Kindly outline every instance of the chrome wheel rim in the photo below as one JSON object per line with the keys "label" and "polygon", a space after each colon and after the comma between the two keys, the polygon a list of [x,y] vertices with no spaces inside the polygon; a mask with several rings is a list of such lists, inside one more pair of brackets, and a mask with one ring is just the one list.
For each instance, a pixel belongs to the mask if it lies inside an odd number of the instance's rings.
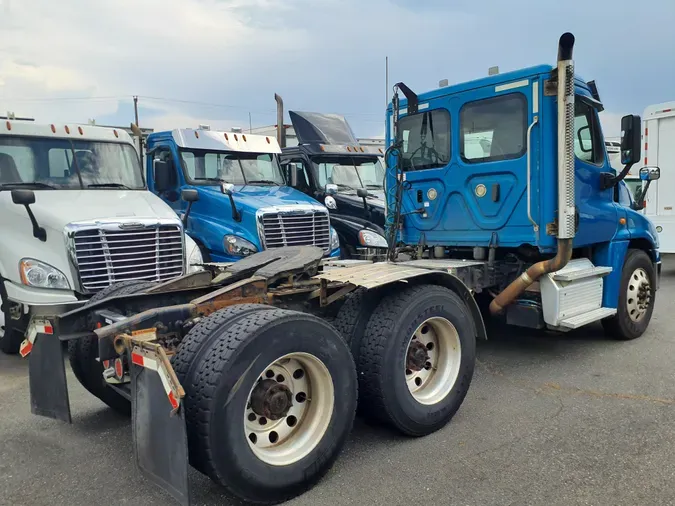
{"label": "chrome wheel rim", "polygon": [[334,407],[335,397],[332,376],[323,362],[312,354],[299,352],[285,355],[269,365],[263,370],[249,394],[244,415],[244,430],[249,446],[257,458],[270,465],[283,466],[293,464],[308,455],[321,441],[330,423]]}
{"label": "chrome wheel rim", "polygon": [[457,380],[461,363],[461,345],[458,332],[450,321],[441,317],[433,317],[420,324],[409,340],[406,356],[405,371],[405,380],[411,394],[416,401],[424,405],[433,405],[443,401],[452,390]]}
{"label": "chrome wheel rim", "polygon": [[651,291],[651,285],[646,271],[642,268],[637,268],[632,274],[629,280],[627,291],[626,307],[629,316],[633,322],[640,322],[646,315],[652,300]]}

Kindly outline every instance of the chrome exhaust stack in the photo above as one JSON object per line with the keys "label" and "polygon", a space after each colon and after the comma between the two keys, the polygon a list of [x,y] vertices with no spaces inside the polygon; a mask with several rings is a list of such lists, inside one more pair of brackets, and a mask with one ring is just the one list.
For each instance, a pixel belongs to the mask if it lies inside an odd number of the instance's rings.
{"label": "chrome exhaust stack", "polygon": [[277,140],[281,148],[286,148],[286,131],[284,125],[284,107],[283,100],[281,96],[275,93],[274,97],[277,104]]}
{"label": "chrome exhaust stack", "polygon": [[574,63],[572,56],[575,39],[571,33],[565,33],[560,38],[558,51],[557,68],[558,77],[557,96],[558,118],[557,122],[558,130],[558,231],[557,235],[558,239],[572,239],[575,235],[576,214],[575,203],[575,182],[574,125],[575,105],[574,84]]}

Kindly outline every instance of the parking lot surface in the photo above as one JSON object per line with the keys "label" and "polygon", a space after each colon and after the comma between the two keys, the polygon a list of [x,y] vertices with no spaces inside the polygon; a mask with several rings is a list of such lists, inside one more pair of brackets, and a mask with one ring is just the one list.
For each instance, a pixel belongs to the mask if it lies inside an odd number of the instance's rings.
{"label": "parking lot surface", "polygon": [[[422,439],[406,439],[380,427],[370,426],[358,420],[345,450],[330,473],[312,490],[288,504],[297,505],[368,504],[372,505],[425,504],[470,505],[604,505],[675,504],[675,259],[666,259],[651,327],[642,338],[627,343],[605,339],[600,324],[565,335],[508,329],[492,329],[489,342],[479,343],[477,368],[469,394],[454,420],[442,430]],[[130,421],[114,414],[81,387],[68,369],[73,425],[30,415],[26,361],[0,354],[0,505],[31,506],[172,505],[171,499],[137,473],[132,458]],[[240,503],[227,497],[208,479],[193,470],[190,475],[194,504],[227,506]]]}

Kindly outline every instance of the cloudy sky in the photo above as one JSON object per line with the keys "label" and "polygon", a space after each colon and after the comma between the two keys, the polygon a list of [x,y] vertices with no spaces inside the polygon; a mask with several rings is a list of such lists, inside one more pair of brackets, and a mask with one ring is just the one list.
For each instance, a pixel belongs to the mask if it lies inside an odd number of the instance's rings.
{"label": "cloudy sky", "polygon": [[385,101],[385,56],[390,56],[390,82],[403,81],[419,92],[435,87],[440,79],[459,82],[486,75],[488,67],[499,64],[501,72],[555,60],[557,39],[563,31],[572,31],[578,40],[575,51],[577,70],[585,79],[596,79],[606,109],[603,119],[608,136],[617,135],[620,115],[630,112],[641,114],[647,104],[675,100],[675,0],[480,0],[0,0],[0,115],[7,111],[49,122],[85,122],[92,117],[100,124],[128,125],[133,119],[132,95],[139,95],[141,125],[157,129],[195,126],[201,122],[220,128],[249,125],[249,113],[254,127],[275,123],[274,92],[282,94],[287,108],[345,114],[358,136],[382,136]]}

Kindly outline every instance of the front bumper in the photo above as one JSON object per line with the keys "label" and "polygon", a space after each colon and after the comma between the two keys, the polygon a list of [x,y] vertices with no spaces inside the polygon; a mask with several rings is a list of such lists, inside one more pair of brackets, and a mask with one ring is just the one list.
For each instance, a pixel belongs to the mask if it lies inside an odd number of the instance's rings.
{"label": "front bumper", "polygon": [[74,292],[65,290],[54,290],[38,288],[33,288],[17,284],[9,281],[5,281],[5,287],[8,299],[15,303],[21,304],[25,307],[23,312],[26,317],[13,323],[14,328],[21,331],[25,331],[30,317],[61,314],[77,308],[85,304],[87,300],[81,300],[76,296]]}

